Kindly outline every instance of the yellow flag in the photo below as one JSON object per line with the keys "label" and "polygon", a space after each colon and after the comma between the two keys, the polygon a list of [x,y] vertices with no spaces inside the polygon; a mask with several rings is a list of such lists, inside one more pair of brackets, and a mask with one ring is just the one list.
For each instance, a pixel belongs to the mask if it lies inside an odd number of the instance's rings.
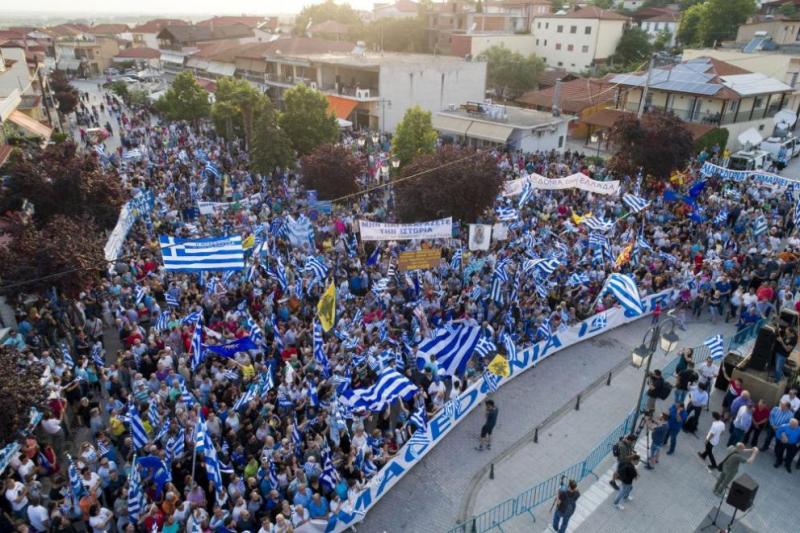
{"label": "yellow flag", "polygon": [[633,248],[633,243],[630,243],[622,250],[616,259],[615,264],[616,267],[619,267],[629,262],[630,261]]}
{"label": "yellow flag", "polygon": [[508,361],[502,354],[497,354],[492,361],[488,364],[488,369],[491,373],[502,377],[506,377],[510,375],[510,366]]}
{"label": "yellow flag", "polygon": [[327,332],[333,327],[335,319],[336,303],[336,292],[335,285],[332,281],[321,297],[318,303],[317,309],[320,322],[324,331]]}
{"label": "yellow flag", "polygon": [[242,241],[242,246],[244,250],[246,250],[252,248],[255,244],[255,238],[253,234],[251,234]]}
{"label": "yellow flag", "polygon": [[573,222],[577,225],[582,224],[585,219],[592,216],[591,212],[588,213],[582,216],[580,216],[574,213],[572,214],[572,218]]}

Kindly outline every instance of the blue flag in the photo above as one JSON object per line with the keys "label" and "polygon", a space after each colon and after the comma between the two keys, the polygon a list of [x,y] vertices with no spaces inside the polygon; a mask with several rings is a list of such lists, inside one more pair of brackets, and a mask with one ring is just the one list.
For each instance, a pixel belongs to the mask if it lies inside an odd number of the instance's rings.
{"label": "blue flag", "polygon": [[236,353],[251,350],[257,350],[258,346],[252,341],[250,336],[246,336],[232,342],[221,345],[204,345],[204,349],[210,352],[226,358],[233,358]]}

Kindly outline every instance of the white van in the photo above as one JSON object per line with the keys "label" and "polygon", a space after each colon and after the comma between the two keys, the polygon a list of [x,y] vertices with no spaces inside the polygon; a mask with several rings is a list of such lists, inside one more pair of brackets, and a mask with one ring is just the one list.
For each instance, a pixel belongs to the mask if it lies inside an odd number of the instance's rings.
{"label": "white van", "polygon": [[769,167],[771,160],[771,154],[763,150],[742,150],[731,155],[728,162],[727,168],[734,170],[750,171],[751,170],[761,170]]}
{"label": "white van", "polygon": [[781,153],[781,148],[785,150],[784,155],[788,164],[788,160],[800,154],[800,141],[795,137],[771,137],[761,142],[759,148],[771,154],[773,160],[778,160],[779,156]]}

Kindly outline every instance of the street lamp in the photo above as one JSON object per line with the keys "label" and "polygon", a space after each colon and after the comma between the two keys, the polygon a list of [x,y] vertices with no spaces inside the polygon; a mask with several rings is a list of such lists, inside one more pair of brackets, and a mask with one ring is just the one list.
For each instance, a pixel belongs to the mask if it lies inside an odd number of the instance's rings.
{"label": "street lamp", "polygon": [[380,136],[378,132],[372,132],[371,137],[373,143],[376,144],[377,144],[380,138]]}
{"label": "street lamp", "polygon": [[[679,337],[675,331],[677,322],[671,315],[667,315],[664,322],[652,326],[645,334],[640,345],[631,352],[632,364],[637,368],[641,368],[642,364],[646,363],[645,370],[639,394],[638,393],[635,409],[635,415],[632,427],[636,429],[640,412],[641,400],[645,390],[648,377],[649,377],[652,360],[660,345],[667,355],[678,346]],[[661,334],[662,327],[669,325],[669,330]]]}
{"label": "street lamp", "polygon": [[399,168],[400,164],[400,161],[398,157],[397,156],[393,156],[391,159],[391,164],[392,168],[396,169]]}
{"label": "street lamp", "polygon": [[363,148],[364,144],[365,146],[366,139],[363,137],[359,137],[357,140],[357,144],[359,148]]}

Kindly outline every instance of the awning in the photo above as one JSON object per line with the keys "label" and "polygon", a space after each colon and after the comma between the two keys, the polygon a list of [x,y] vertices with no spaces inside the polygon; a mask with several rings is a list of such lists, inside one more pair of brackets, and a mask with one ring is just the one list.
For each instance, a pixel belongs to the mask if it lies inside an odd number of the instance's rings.
{"label": "awning", "polygon": [[161,52],[160,60],[164,62],[171,63],[179,65],[183,65],[184,61],[184,55],[165,53]]}
{"label": "awning", "polygon": [[190,68],[194,68],[200,70],[207,70],[209,66],[209,61],[199,58],[189,58],[187,62],[186,61],[186,66]]}
{"label": "awning", "polygon": [[484,122],[473,121],[467,130],[466,137],[501,143],[506,143],[514,128],[510,126],[498,124],[492,124]]}
{"label": "awning", "polygon": [[213,61],[209,63],[207,71],[210,73],[225,76],[233,76],[236,69],[236,64],[216,62]]}
{"label": "awning", "polygon": [[337,118],[346,120],[358,105],[358,102],[353,100],[333,95],[327,95],[328,103],[329,103],[328,108],[330,110],[335,114]]}
{"label": "awning", "polygon": [[465,136],[467,130],[471,124],[471,120],[466,118],[462,119],[438,114],[434,114],[432,118],[432,125],[434,129],[444,132],[461,136]]}
{"label": "awning", "polygon": [[24,129],[33,135],[41,137],[46,141],[50,139],[52,133],[52,129],[45,125],[15,109],[9,116],[9,120],[18,126]]}
{"label": "awning", "polygon": [[81,63],[81,61],[77,59],[64,58],[57,60],[57,65],[58,69],[63,70],[79,70]]}

